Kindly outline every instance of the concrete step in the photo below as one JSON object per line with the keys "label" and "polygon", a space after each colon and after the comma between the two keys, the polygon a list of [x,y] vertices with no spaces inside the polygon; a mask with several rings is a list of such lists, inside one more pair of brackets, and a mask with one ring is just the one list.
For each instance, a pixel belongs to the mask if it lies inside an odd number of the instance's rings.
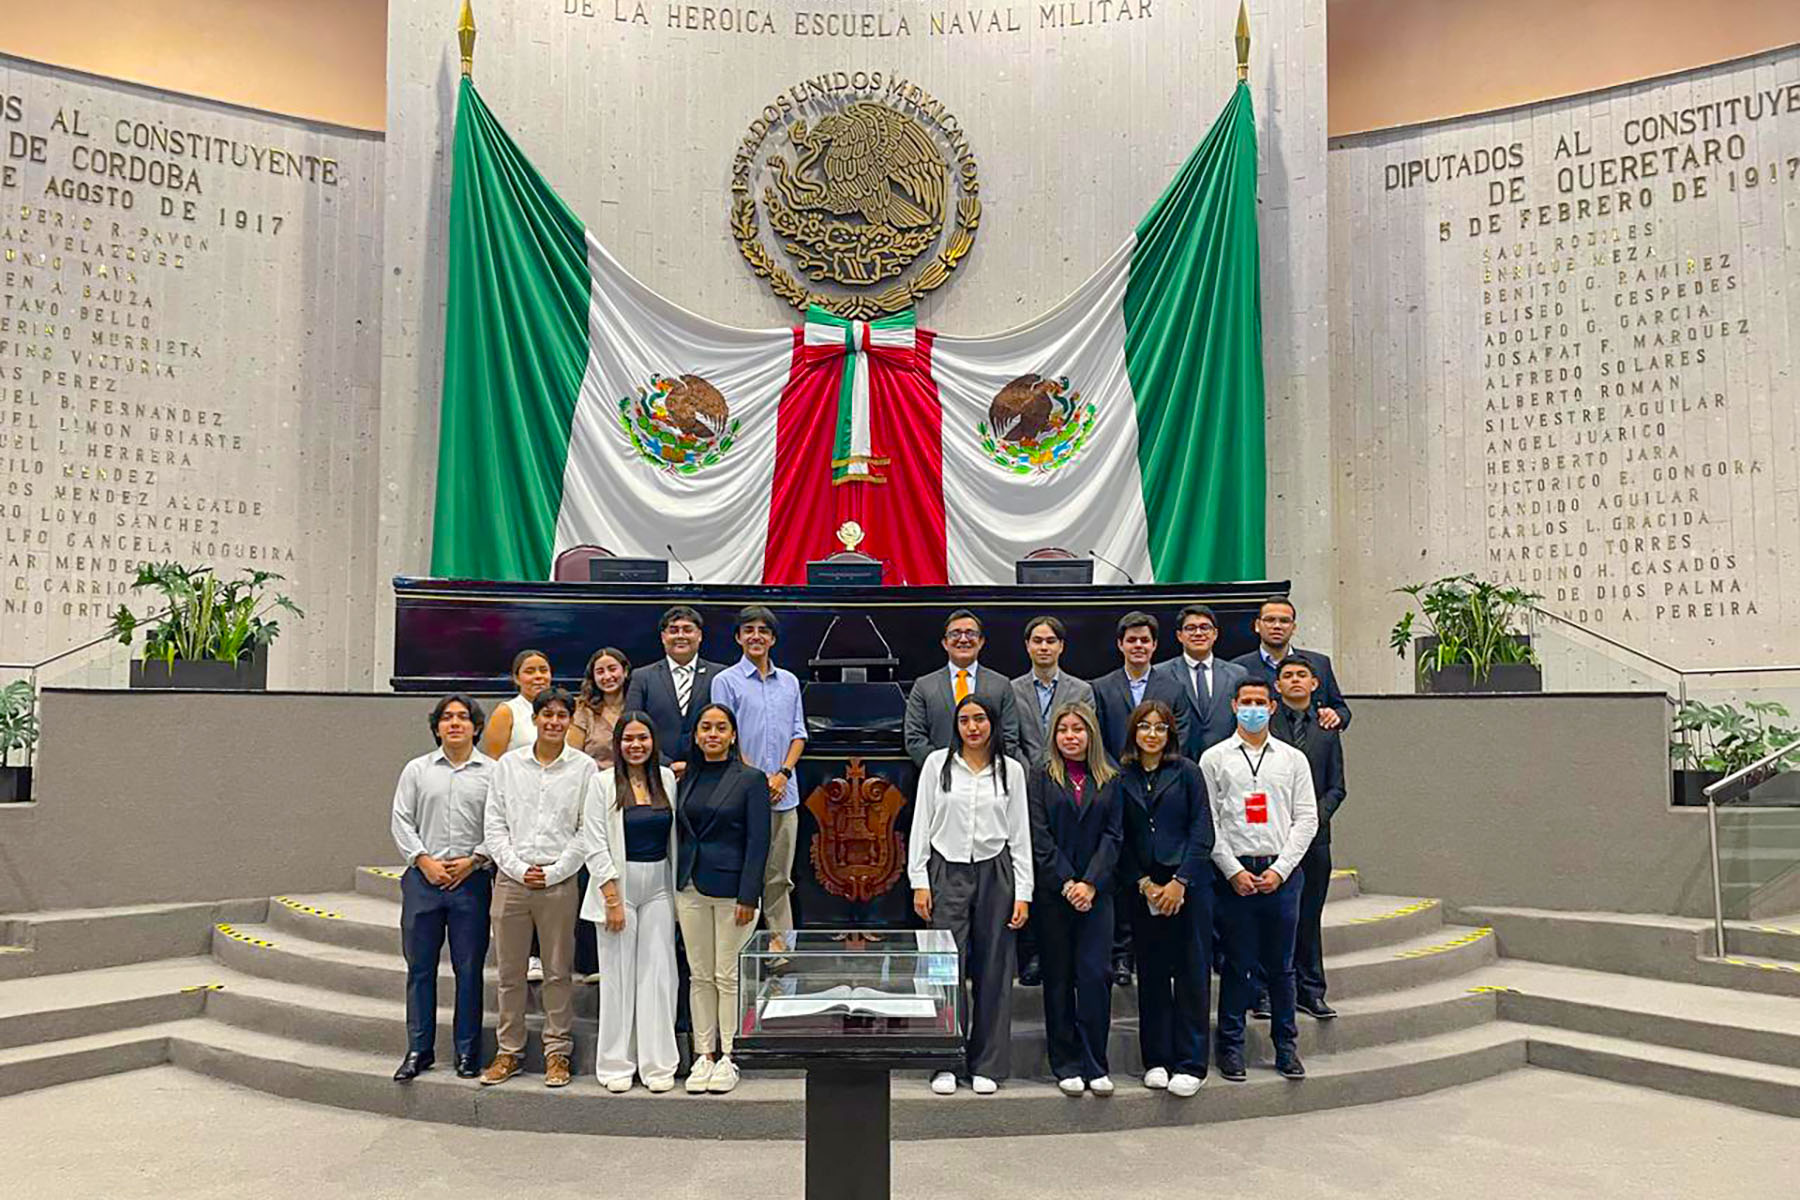
{"label": "concrete step", "polygon": [[1484,921],[1493,927],[1503,957],[1563,965],[1619,974],[1800,997],[1800,971],[1790,962],[1736,954],[1724,959],[1711,956],[1712,925],[1704,919],[1660,915],[1565,911],[1504,907],[1471,907],[1459,911],[1464,918]]}
{"label": "concrete step", "polygon": [[66,1040],[199,1016],[203,1010],[205,989],[221,972],[211,958],[196,957],[76,973],[26,978],[0,982],[0,1049]]}
{"label": "concrete step", "polygon": [[1800,1068],[1800,1001],[1790,997],[1623,976],[1568,967],[1503,960],[1479,973],[1483,985],[1493,988],[1499,1018],[1540,1027],[1587,1033],[1779,1066]]}
{"label": "concrete step", "polygon": [[0,923],[0,981],[207,954],[214,925],[221,922],[261,922],[268,904],[265,898],[243,900],[197,903],[148,904],[102,909],[41,911],[10,916]]}
{"label": "concrete step", "polygon": [[159,1065],[169,1061],[169,1041],[176,1032],[200,1023],[199,1019],[152,1024],[0,1049],[0,1097],[55,1085]]}
{"label": "concrete step", "polygon": [[[406,1087],[391,1082],[395,1058],[319,1046],[206,1021],[169,1040],[170,1060],[188,1069],[287,1097],[407,1117],[491,1128],[635,1136],[729,1139],[798,1138],[802,1130],[802,1081],[748,1074],[738,1089],[728,1097],[652,1096],[640,1088],[622,1096],[608,1095],[583,1071],[569,1088],[552,1092],[532,1074],[486,1090],[439,1067]],[[1120,1091],[1110,1099],[1064,1097],[1047,1083],[1012,1081],[993,1098],[976,1098],[965,1089],[949,1099],[929,1095],[922,1076],[902,1075],[893,1082],[892,1130],[897,1138],[970,1137],[1110,1131],[1157,1125],[1196,1124],[1373,1102],[1418,1094],[1486,1077],[1524,1064],[1527,1038],[1521,1027],[1492,1024],[1398,1045],[1317,1057],[1306,1081],[1287,1082],[1259,1064],[1247,1084],[1231,1085],[1213,1077],[1199,1096],[1186,1102],[1140,1088],[1136,1080],[1119,1077]]]}
{"label": "concrete step", "polygon": [[1532,1064],[1788,1116],[1800,1117],[1800,1068],[1762,1063],[1575,1031],[1532,1029],[1527,1053]]}
{"label": "concrete step", "polygon": [[1757,958],[1800,963],[1800,914],[1791,914],[1771,918],[1762,922],[1727,922],[1727,946],[1730,952]]}

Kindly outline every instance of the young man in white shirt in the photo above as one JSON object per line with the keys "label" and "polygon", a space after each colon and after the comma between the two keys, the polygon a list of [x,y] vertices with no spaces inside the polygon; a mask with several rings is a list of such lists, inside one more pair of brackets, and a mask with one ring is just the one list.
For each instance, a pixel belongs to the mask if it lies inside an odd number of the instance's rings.
{"label": "young man in white shirt", "polygon": [[454,1042],[456,1074],[463,1079],[476,1077],[483,1012],[483,968],[488,948],[492,875],[483,840],[484,812],[496,764],[475,747],[486,716],[479,704],[464,695],[449,695],[435,705],[427,721],[438,748],[408,762],[400,774],[392,804],[391,831],[407,869],[402,877],[401,934],[408,971],[406,991],[408,1051],[393,1079],[406,1084],[435,1064],[439,956],[447,936],[455,979]]}
{"label": "young man in white shirt", "polygon": [[1220,876],[1216,890],[1219,929],[1226,941],[1226,969],[1222,978],[1216,1039],[1218,1072],[1229,1082],[1246,1080],[1244,1053],[1245,1017],[1257,989],[1253,976],[1258,968],[1269,989],[1277,1072],[1293,1080],[1305,1075],[1298,1053],[1293,959],[1303,879],[1299,866],[1317,830],[1318,816],[1310,766],[1304,752],[1269,736],[1275,701],[1269,683],[1246,679],[1237,684],[1234,701],[1237,732],[1202,755],[1201,765],[1212,807],[1215,835],[1212,857]]}
{"label": "young man in white shirt", "polygon": [[[574,1016],[572,974],[574,926],[580,900],[577,873],[592,853],[601,860],[595,874],[606,875],[607,849],[603,839],[589,840],[582,835],[582,812],[599,778],[592,757],[565,744],[574,701],[565,690],[551,686],[534,698],[535,744],[508,752],[498,763],[485,812],[485,844],[499,870],[491,911],[498,972],[498,1054],[480,1078],[482,1085],[501,1084],[521,1070],[526,1038],[526,969],[533,930],[538,936],[544,970],[542,989],[547,1087],[568,1085]],[[600,888],[609,900],[616,896],[617,882],[610,880]]]}

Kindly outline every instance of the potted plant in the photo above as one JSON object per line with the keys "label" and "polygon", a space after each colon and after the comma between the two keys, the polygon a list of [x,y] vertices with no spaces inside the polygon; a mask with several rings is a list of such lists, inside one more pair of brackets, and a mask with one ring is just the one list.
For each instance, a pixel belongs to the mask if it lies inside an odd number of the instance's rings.
{"label": "potted plant", "polygon": [[[34,688],[28,680],[16,680],[0,689],[0,803],[22,802],[31,800],[32,767],[28,763],[38,735]],[[15,751],[27,759],[26,764],[15,765],[12,761]]]}
{"label": "potted plant", "polygon": [[[1405,586],[1395,590],[1412,598],[1418,609],[1406,611],[1390,632],[1390,645],[1402,659],[1412,644],[1417,660],[1416,689],[1418,693],[1542,692],[1542,667],[1528,637],[1518,627],[1525,613],[1542,596],[1513,586],[1504,586],[1464,574]],[[1423,615],[1422,632],[1415,638],[1415,618]]]}
{"label": "potted plant", "polygon": [[[1710,705],[1691,700],[1682,704],[1675,715],[1670,750],[1672,768],[1672,803],[1679,805],[1705,805],[1704,788],[1800,739],[1800,730],[1773,722],[1792,718],[1786,706],[1774,701],[1745,701],[1741,709],[1729,703]],[[1792,802],[1800,799],[1800,750],[1783,761],[1784,774],[1757,787],[1753,794],[1758,800]]]}
{"label": "potted plant", "polygon": [[280,633],[279,623],[270,616],[279,608],[301,618],[303,613],[287,596],[272,593],[269,585],[283,577],[268,571],[247,570],[237,579],[221,579],[210,566],[191,567],[172,562],[142,564],[132,588],[158,591],[167,605],[160,614],[140,620],[123,604],[113,618],[112,632],[127,646],[140,626],[144,629],[144,657],[131,663],[130,686],[134,688],[195,688],[215,690],[264,690],[267,682],[267,647]]}

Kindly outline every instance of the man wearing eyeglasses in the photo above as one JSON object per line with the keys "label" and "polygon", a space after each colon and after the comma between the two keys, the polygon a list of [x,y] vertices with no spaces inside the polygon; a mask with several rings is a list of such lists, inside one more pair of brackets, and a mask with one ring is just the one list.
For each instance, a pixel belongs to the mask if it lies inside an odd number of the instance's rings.
{"label": "man wearing eyeglasses", "polygon": [[1179,682],[1193,708],[1188,740],[1182,744],[1182,754],[1195,762],[1205,750],[1231,736],[1236,724],[1231,701],[1238,682],[1248,675],[1244,667],[1213,655],[1218,633],[1217,618],[1209,606],[1196,603],[1182,607],[1177,618],[1177,637],[1183,653],[1157,666],[1157,671]]}
{"label": "man wearing eyeglasses", "polygon": [[916,679],[907,698],[903,724],[903,738],[908,755],[920,766],[933,750],[948,746],[955,728],[955,706],[971,693],[985,700],[1001,715],[1001,747],[1005,754],[1023,763],[1020,747],[1020,724],[1010,677],[981,665],[978,659],[986,641],[980,618],[967,609],[957,609],[946,619],[942,642],[948,658],[947,666]]}
{"label": "man wearing eyeglasses", "polygon": [[1277,599],[1264,602],[1253,626],[1261,643],[1255,651],[1238,657],[1233,662],[1245,669],[1249,679],[1274,685],[1278,668],[1283,659],[1293,654],[1303,654],[1317,672],[1318,686],[1313,703],[1318,726],[1327,730],[1345,730],[1351,721],[1351,711],[1338,685],[1329,656],[1319,651],[1294,647],[1292,641],[1297,625],[1297,610],[1289,599]]}

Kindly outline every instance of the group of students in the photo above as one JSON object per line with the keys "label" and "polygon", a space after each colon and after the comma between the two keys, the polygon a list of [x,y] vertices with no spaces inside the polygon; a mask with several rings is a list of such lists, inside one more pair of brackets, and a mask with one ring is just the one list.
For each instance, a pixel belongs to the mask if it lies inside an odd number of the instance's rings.
{"label": "group of students", "polygon": [[[1322,1020],[1335,1015],[1326,1003],[1318,924],[1330,875],[1329,820],[1344,795],[1341,731],[1351,719],[1325,655],[1291,650],[1294,607],[1272,600],[1257,617],[1258,651],[1231,662],[1212,656],[1218,622],[1206,605],[1184,607],[1177,621],[1183,654],[1153,666],[1159,626],[1154,615],[1130,612],[1117,624],[1121,668],[1090,684],[1060,671],[1067,630],[1055,616],[1034,617],[1025,631],[1032,671],[1014,680],[981,665],[982,622],[962,609],[944,623],[946,667],[917,679],[907,699],[904,742],[920,769],[906,863],[915,911],[926,924],[953,932],[971,1000],[964,1071],[936,1074],[932,1092],[951,1095],[965,1077],[977,1094],[993,1094],[1008,1072],[1013,977],[1042,978],[1051,1070],[1067,1095],[1113,1092],[1107,1061],[1112,985],[1136,977],[1145,1086],[1191,1097],[1208,1075],[1210,970],[1221,971],[1216,1066],[1227,1080],[1245,1079],[1244,1020],[1252,1008],[1271,1017],[1277,1071],[1299,1078],[1295,1005]],[[791,886],[799,798],[793,775],[807,738],[797,679],[770,661],[779,626],[767,608],[742,609],[733,632],[744,657],[730,667],[700,659],[701,615],[677,605],[658,622],[666,657],[639,672],[614,648],[593,654],[576,697],[554,686],[546,656],[525,650],[513,662],[518,692],[484,725],[481,706],[461,694],[440,699],[429,719],[438,748],[406,765],[394,797],[393,836],[408,865],[402,884],[409,1050],[394,1078],[405,1083],[434,1064],[437,962],[447,935],[456,976],[456,1073],[494,1086],[517,1074],[524,1059],[526,982],[542,965],[546,1085],[570,1082],[577,915],[597,928],[600,1009],[596,1077],[611,1091],[672,1089],[676,1066],[677,927],[685,946],[693,1047],[689,1093],[732,1091],[738,954],[761,917],[780,943],[792,931]],[[481,974],[491,930],[499,974],[498,1054],[480,1066]]]}

